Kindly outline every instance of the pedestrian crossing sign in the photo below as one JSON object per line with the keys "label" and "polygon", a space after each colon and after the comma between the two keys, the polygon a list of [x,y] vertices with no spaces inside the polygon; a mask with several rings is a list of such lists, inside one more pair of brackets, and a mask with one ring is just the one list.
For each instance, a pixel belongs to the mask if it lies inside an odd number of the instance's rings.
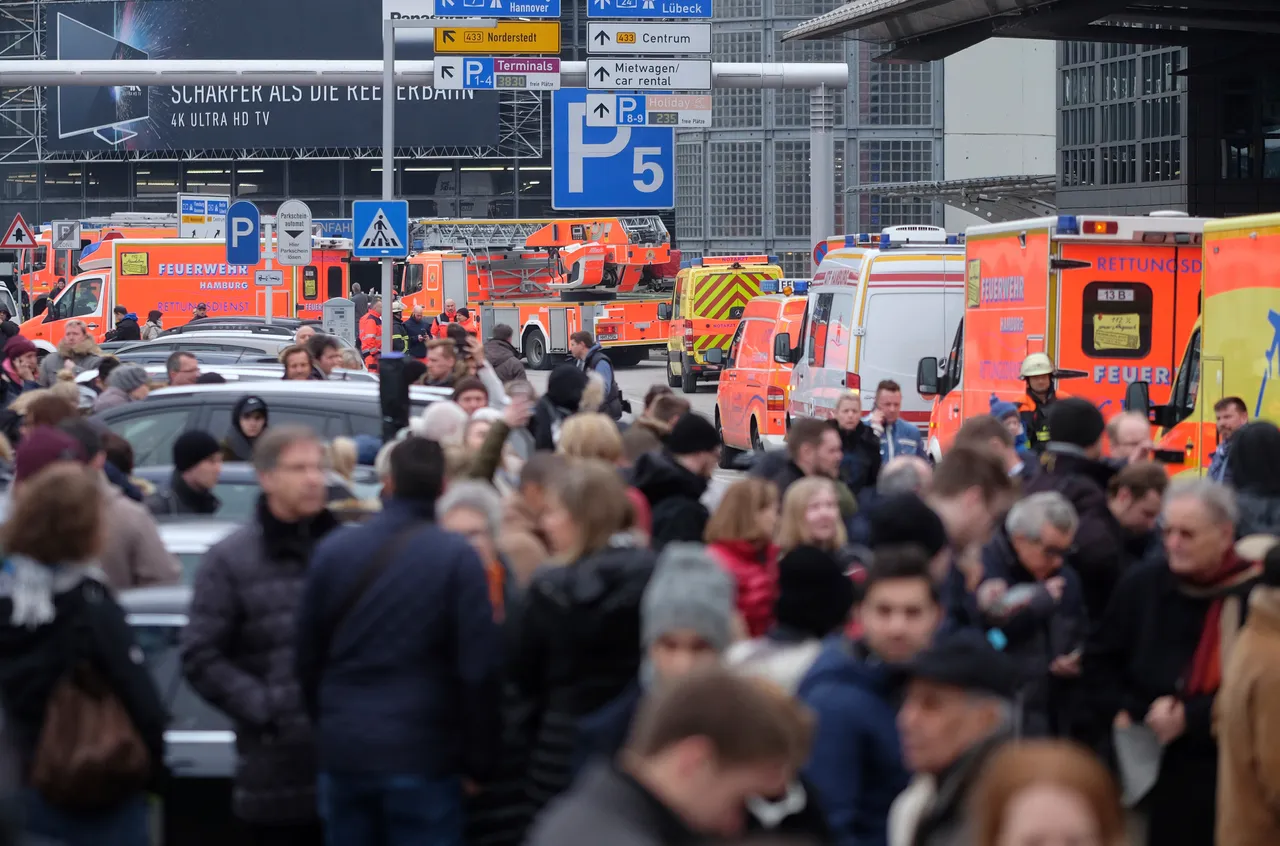
{"label": "pedestrian crossing sign", "polygon": [[353,256],[360,258],[405,258],[408,254],[409,235],[408,230],[408,201],[379,200],[375,201],[354,201],[352,211],[353,232],[356,236],[353,246]]}

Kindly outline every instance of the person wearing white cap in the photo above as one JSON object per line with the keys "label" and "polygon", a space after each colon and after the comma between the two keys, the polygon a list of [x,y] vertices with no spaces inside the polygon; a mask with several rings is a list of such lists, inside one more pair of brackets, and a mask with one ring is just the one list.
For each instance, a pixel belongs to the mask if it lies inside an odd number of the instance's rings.
{"label": "person wearing white cap", "polygon": [[404,303],[396,299],[391,306],[393,321],[392,328],[391,351],[405,355],[409,348],[409,333],[403,321]]}

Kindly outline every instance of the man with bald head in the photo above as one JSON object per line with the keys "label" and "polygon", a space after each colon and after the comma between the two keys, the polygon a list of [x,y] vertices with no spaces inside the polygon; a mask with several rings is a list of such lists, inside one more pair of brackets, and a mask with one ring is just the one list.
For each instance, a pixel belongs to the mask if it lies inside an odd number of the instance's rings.
{"label": "man with bald head", "polygon": [[1123,464],[1150,460],[1153,448],[1149,423],[1143,415],[1136,412],[1124,412],[1115,416],[1107,423],[1106,430],[1110,457],[1114,463]]}

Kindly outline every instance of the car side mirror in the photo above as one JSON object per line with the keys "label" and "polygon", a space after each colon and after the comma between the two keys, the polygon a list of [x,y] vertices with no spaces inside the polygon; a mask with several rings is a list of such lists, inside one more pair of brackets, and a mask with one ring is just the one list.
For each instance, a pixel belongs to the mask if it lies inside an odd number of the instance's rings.
{"label": "car side mirror", "polygon": [[791,363],[791,357],[792,349],[789,333],[779,333],[774,336],[774,342],[773,357],[775,362],[784,364]]}
{"label": "car side mirror", "polygon": [[1131,382],[1126,389],[1124,403],[1126,411],[1136,412],[1149,419],[1151,418],[1151,407],[1148,382]]}
{"label": "car side mirror", "polygon": [[668,303],[660,303],[658,306],[658,319],[663,321],[670,320],[672,316],[672,306]]}
{"label": "car side mirror", "polygon": [[719,364],[723,362],[723,350],[719,348],[714,348],[706,351],[704,357],[706,362],[710,364]]}
{"label": "car side mirror", "polygon": [[937,357],[924,357],[919,360],[917,370],[917,391],[924,399],[931,399],[939,394],[938,361]]}

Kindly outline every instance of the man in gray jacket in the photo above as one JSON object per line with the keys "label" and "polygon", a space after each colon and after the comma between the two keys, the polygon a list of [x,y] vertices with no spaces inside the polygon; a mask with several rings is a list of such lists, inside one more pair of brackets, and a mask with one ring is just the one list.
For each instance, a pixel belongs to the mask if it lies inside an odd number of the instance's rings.
{"label": "man in gray jacket", "polygon": [[253,460],[263,492],[253,522],[216,544],[206,555],[195,580],[187,625],[181,638],[184,674],[195,691],[234,721],[239,755],[232,806],[237,817],[246,824],[250,843],[277,846],[320,846],[323,842],[315,792],[316,770],[313,734],[295,673],[296,614],[311,553],[318,541],[338,524],[327,508],[323,445],[309,428],[287,426],[270,428],[255,444]]}

